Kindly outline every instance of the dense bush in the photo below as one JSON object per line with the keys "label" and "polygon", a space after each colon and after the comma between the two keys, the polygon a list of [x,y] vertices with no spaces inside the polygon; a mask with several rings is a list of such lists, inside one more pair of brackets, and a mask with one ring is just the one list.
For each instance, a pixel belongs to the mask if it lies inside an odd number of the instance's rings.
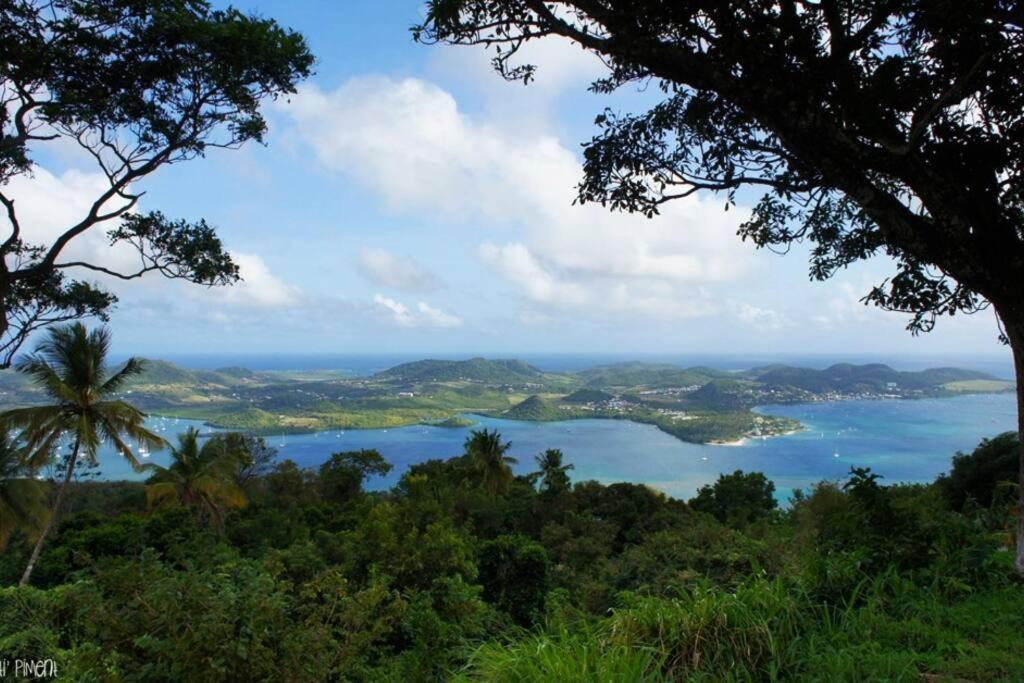
{"label": "dense bush", "polygon": [[1018,433],[1008,432],[991,439],[985,439],[971,454],[957,453],[953,458],[952,467],[948,475],[939,478],[938,486],[953,508],[959,510],[970,500],[984,507],[990,506],[999,494],[1000,489],[1004,490],[1004,499],[1010,499],[1009,493],[1017,481],[1020,447]]}
{"label": "dense bush", "polygon": [[[0,588],[0,656],[53,657],[66,680],[495,680],[918,680],[924,674],[1011,681],[1024,669],[1024,590],[1015,578],[1003,533],[1007,511],[998,496],[979,496],[1004,444],[1001,436],[955,461],[953,474],[931,486],[889,485],[869,470],[853,470],[844,482],[823,482],[777,511],[771,482],[758,473],[727,473],[688,504],[641,485],[564,481],[567,470],[558,457],[541,458],[539,475],[515,477],[503,492],[487,487],[470,457],[430,461],[410,468],[391,492],[366,493],[363,479],[389,465],[373,450],[339,454],[313,472],[286,461],[243,480],[249,504],[226,515],[223,529],[181,507],[146,512],[142,484],[76,484],[68,511],[41,558],[30,589]],[[0,585],[14,586],[27,555],[26,538],[15,533],[0,560]],[[952,488],[966,493],[963,504],[949,493]]]}
{"label": "dense bush", "polygon": [[720,475],[715,483],[701,487],[697,496],[689,501],[692,508],[712,515],[721,522],[734,526],[743,526],[764,518],[778,506],[774,497],[775,485],[759,472],[745,473],[738,469],[734,473]]}

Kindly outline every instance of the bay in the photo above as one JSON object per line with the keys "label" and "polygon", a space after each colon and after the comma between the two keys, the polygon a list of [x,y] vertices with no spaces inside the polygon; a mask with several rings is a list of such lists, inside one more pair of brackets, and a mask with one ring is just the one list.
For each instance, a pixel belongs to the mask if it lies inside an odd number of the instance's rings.
{"label": "bay", "polygon": [[[533,458],[547,448],[559,448],[576,468],[570,473],[575,481],[592,479],[607,483],[622,481],[647,484],[676,497],[690,498],[700,486],[714,481],[721,473],[741,470],[762,472],[776,483],[778,498],[788,500],[794,488],[806,488],[823,479],[839,480],[853,467],[869,467],[890,482],[928,482],[947,469],[956,451],[970,451],[980,440],[1016,428],[1016,405],[1013,393],[971,395],[940,399],[875,401],[848,401],[760,407],[761,412],[795,418],[807,427],[803,432],[761,440],[749,440],[741,446],[714,446],[683,443],[652,426],[621,420],[582,420],[536,423],[470,416],[477,424],[468,428],[444,428],[419,425],[393,429],[328,431],[308,434],[266,437],[269,444],[278,450],[278,457],[291,459],[303,467],[317,467],[335,452],[368,448],[379,450],[394,467],[390,475],[367,482],[373,490],[392,486],[410,465],[433,458],[448,458],[459,454],[471,429],[496,428],[512,445],[511,454],[518,459],[517,474],[536,470]],[[133,472],[120,457],[105,448],[99,456],[104,479],[138,479],[145,476]],[[168,439],[192,425],[207,434],[215,431],[194,421],[150,418],[149,423]],[[167,463],[166,452],[151,453],[150,462]]]}

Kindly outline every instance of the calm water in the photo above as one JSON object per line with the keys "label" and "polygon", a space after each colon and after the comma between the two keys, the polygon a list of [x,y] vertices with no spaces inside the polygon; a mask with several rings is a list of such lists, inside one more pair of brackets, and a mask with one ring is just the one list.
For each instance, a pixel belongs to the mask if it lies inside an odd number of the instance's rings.
{"label": "calm water", "polygon": [[[819,480],[843,478],[851,466],[868,466],[890,481],[924,482],[947,470],[952,455],[959,450],[970,450],[983,438],[1016,428],[1016,403],[1012,393],[914,401],[862,401],[762,407],[762,412],[796,418],[808,427],[805,432],[733,446],[707,446],[683,443],[651,426],[613,420],[583,420],[552,423],[532,423],[477,417],[475,428],[497,428],[512,445],[511,453],[521,461],[515,471],[523,473],[535,470],[533,457],[547,448],[560,448],[575,466],[574,479],[647,483],[678,497],[690,498],[699,487],[716,479],[719,474],[737,469],[762,471],[776,483],[780,499],[788,498],[793,488],[808,487]],[[416,426],[397,429],[334,431],[266,438],[282,458],[290,458],[303,467],[316,467],[335,451],[377,448],[395,467],[390,476],[369,482],[372,488],[388,488],[409,465],[432,458],[447,458],[459,454],[469,430]],[[112,453],[102,453],[101,464],[105,478],[139,478]],[[194,421],[155,419],[150,422],[169,436],[191,425],[211,432]],[[154,453],[149,460],[160,463],[166,462],[166,454]]]}

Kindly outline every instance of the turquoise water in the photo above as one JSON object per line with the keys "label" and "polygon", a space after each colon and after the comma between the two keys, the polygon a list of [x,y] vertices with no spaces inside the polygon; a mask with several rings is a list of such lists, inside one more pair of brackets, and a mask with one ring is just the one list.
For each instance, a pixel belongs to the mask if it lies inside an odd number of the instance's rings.
{"label": "turquoise water", "polygon": [[[649,484],[677,497],[690,498],[700,486],[715,480],[720,473],[739,469],[763,472],[776,483],[780,499],[788,498],[793,488],[805,488],[822,479],[842,479],[851,466],[870,467],[891,482],[927,482],[948,469],[951,456],[958,450],[970,450],[983,438],[1016,428],[1016,403],[1012,393],[910,401],[857,401],[761,407],[762,412],[794,418],[806,425],[806,431],[786,436],[748,442],[741,446],[710,446],[683,443],[651,426],[616,420],[582,420],[551,423],[533,423],[476,417],[476,428],[497,428],[512,445],[511,454],[520,460],[515,470],[521,474],[535,469],[533,457],[547,448],[560,448],[575,467],[574,480],[624,481]],[[369,482],[372,488],[381,489],[392,485],[408,466],[431,458],[447,458],[459,454],[470,429],[413,426],[395,429],[334,431],[266,438],[282,458],[290,458],[303,467],[316,467],[336,451],[377,448],[395,467],[390,476]],[[104,478],[137,478],[125,463],[108,451],[100,454]],[[150,421],[168,437],[192,425],[211,432],[194,421],[155,418]],[[166,454],[154,453],[149,460],[160,463],[166,462]]]}

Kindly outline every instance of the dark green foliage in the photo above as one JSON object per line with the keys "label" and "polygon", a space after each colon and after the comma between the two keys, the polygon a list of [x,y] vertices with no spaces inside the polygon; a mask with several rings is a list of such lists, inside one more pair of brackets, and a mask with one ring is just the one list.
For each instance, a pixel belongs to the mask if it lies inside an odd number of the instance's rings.
{"label": "dark green foliage", "polygon": [[247,438],[243,435],[235,433],[214,435],[200,446],[198,429],[190,428],[178,436],[179,445],[171,448],[171,462],[166,468],[151,463],[144,468],[153,473],[146,481],[147,506],[152,509],[178,506],[190,509],[202,523],[211,525],[218,530],[222,529],[226,510],[244,507],[247,503],[245,495],[238,483],[242,467],[251,462]]}
{"label": "dark green foliage", "polygon": [[712,515],[721,522],[734,526],[742,526],[764,518],[778,506],[774,497],[775,485],[759,472],[745,473],[737,469],[733,474],[721,474],[715,484],[702,486],[697,496],[688,502],[692,508]]}
{"label": "dark green foliage", "polygon": [[1011,490],[1017,478],[1020,446],[1019,436],[1011,431],[990,439],[984,439],[971,454],[958,453],[954,456],[949,474],[940,478],[938,484],[951,507],[960,511],[969,499],[984,507],[989,507],[1002,491],[1003,498],[1009,501]]}
{"label": "dark green foliage", "polygon": [[377,450],[365,450],[334,453],[319,469],[321,496],[327,502],[344,502],[355,498],[362,490],[362,485],[368,476],[384,476],[392,469],[392,465],[385,460]]}
{"label": "dark green foliage", "polygon": [[483,597],[500,609],[510,614],[517,623],[524,626],[530,625],[541,615],[549,583],[549,561],[543,546],[520,535],[503,535],[482,544],[478,552],[479,582],[483,588]]}
{"label": "dark green foliage", "polygon": [[512,482],[513,476],[510,465],[518,463],[514,458],[505,455],[511,447],[511,443],[501,443],[501,436],[496,430],[490,431],[486,428],[479,431],[473,430],[465,442],[464,453],[484,489],[494,495],[507,494]]}
{"label": "dark green foliage", "polygon": [[563,453],[558,449],[549,449],[535,458],[540,469],[536,474],[541,481],[540,490],[543,498],[556,498],[567,492],[570,488],[570,479],[567,471],[574,469],[574,464],[563,464]]}
{"label": "dark green foliage", "polygon": [[[824,483],[797,497],[791,510],[774,512],[765,499],[771,484],[757,473],[725,475],[703,495],[732,527],[646,486],[568,481],[562,454],[550,450],[538,458],[540,473],[511,478],[504,493],[494,495],[471,453],[505,457],[501,435],[488,430],[472,436],[465,455],[412,466],[391,492],[366,493],[359,484],[363,475],[387,466],[375,451],[340,453],[318,470],[302,470],[288,460],[249,481],[250,505],[227,515],[222,536],[202,526],[181,506],[145,514],[139,484],[71,483],[81,507],[69,512],[39,562],[35,589],[0,588],[0,652],[54,657],[63,675],[73,680],[418,680],[822,680],[919,680],[923,674],[959,676],[974,680],[1012,680],[1020,668],[1022,593],[1011,572],[1001,530],[978,505],[951,511],[938,486],[887,486],[868,470],[854,470],[845,485]],[[16,581],[29,548],[17,533],[0,559],[0,585]]]}

